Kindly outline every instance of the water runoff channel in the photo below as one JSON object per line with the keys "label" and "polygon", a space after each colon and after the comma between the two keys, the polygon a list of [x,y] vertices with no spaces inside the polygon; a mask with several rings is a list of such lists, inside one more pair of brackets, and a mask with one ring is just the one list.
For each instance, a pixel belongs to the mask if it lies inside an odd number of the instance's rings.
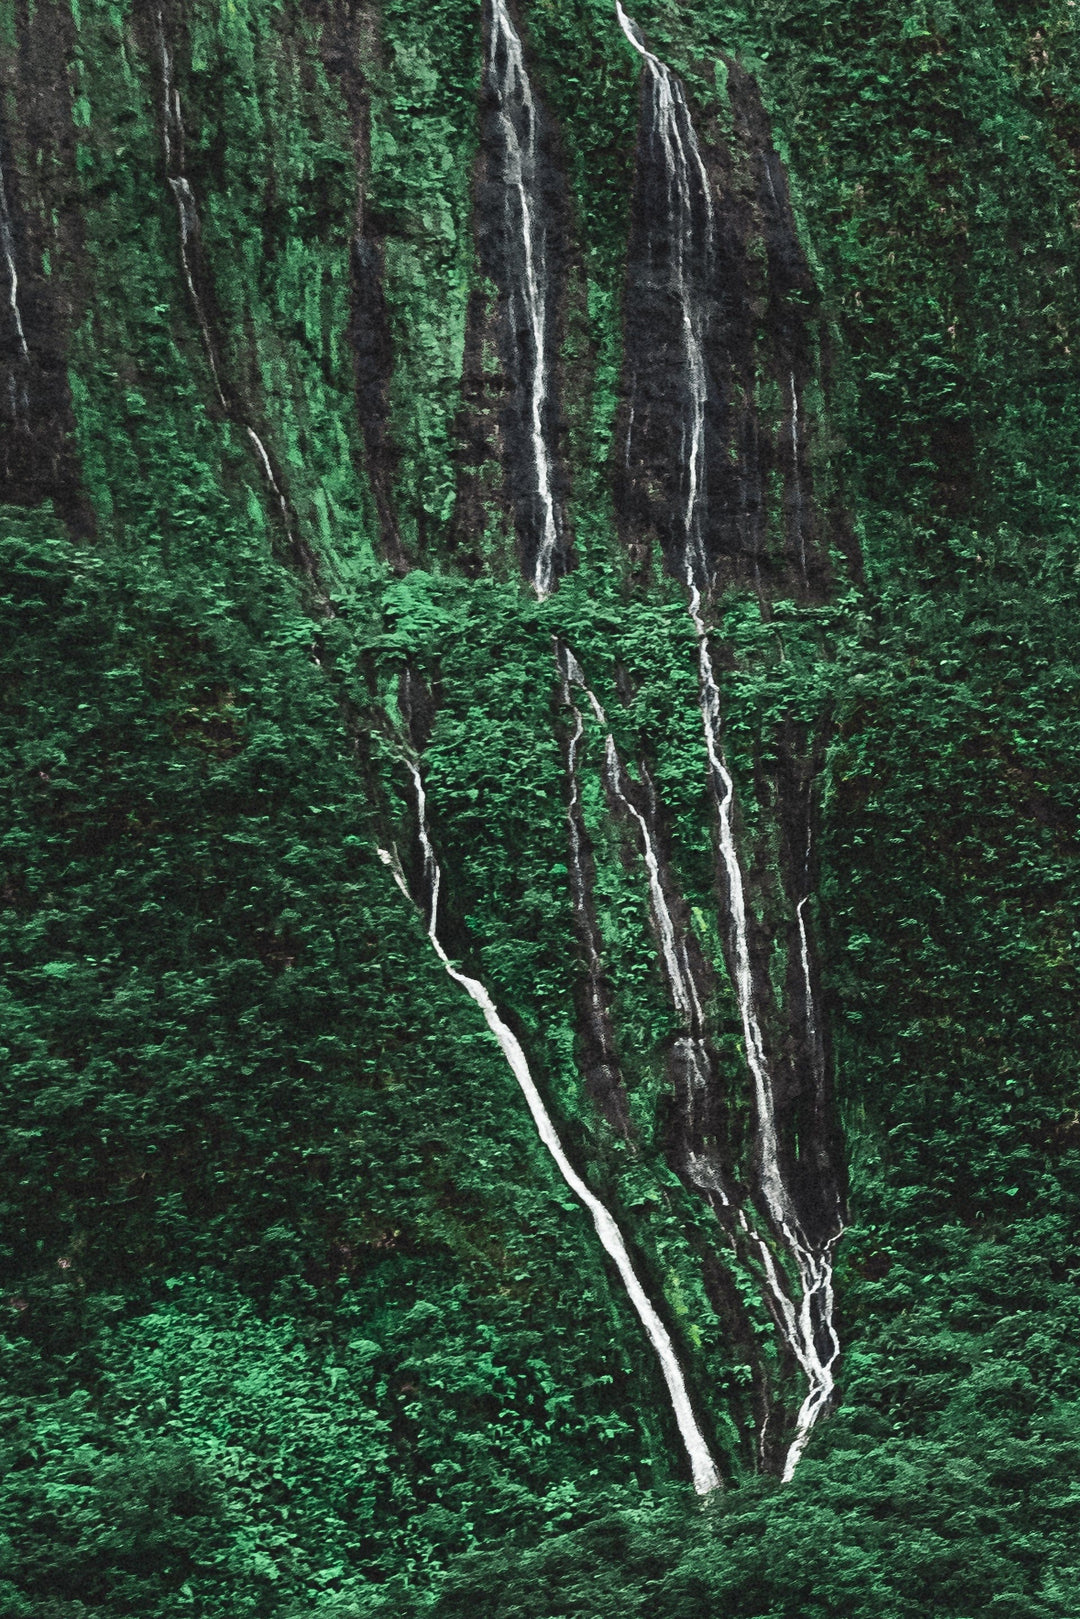
{"label": "water runoff channel", "polygon": [[[539,1136],[566,1184],[589,1212],[602,1247],[609,1256],[656,1355],[696,1490],[705,1496],[721,1486],[721,1477],[693,1408],[685,1378],[668,1330],[639,1279],[616,1219],[573,1168],[535,1082],[523,1049],[482,982],[460,971],[449,958],[438,935],[438,910],[442,876],[429,832],[425,793],[418,762],[403,754],[413,790],[423,865],[425,927],[429,942],[449,976],[478,1006],[523,1094]],[[558,531],[544,419],[548,388],[545,321],[546,261],[544,235],[530,193],[537,175],[537,124],[521,45],[502,0],[493,0],[488,66],[500,95],[500,112],[509,159],[508,218],[516,222],[523,244],[517,301],[530,334],[532,355],[528,388],[531,449],[542,528],[531,582],[541,600],[551,590]],[[291,540],[295,544],[291,513],[262,440],[231,402],[223,384],[217,348],[198,283],[194,255],[199,229],[197,203],[183,167],[184,130],[181,107],[161,11],[156,16],[162,88],[162,135],[166,177],[177,207],[181,266],[219,406],[225,416],[240,423],[251,442]],[[0,192],[0,241],[11,286],[10,302],[17,318],[16,279],[5,198]],[[396,854],[380,846],[377,853],[408,900],[413,899]]]}
{"label": "water runoff channel", "polygon": [[[709,578],[703,541],[706,381],[703,308],[689,266],[694,253],[711,257],[714,222],[708,180],[680,81],[645,45],[641,32],[616,0],[616,22],[644,65],[650,133],[663,154],[667,177],[671,259],[681,314],[685,457],[682,472],[682,569],[696,642],[701,715],[728,907],[732,969],[753,1093],[758,1187],[775,1239],[798,1278],[794,1299],[772,1248],[717,1178],[714,1187],[758,1257],[775,1321],[808,1383],[781,1473],[791,1479],[814,1425],[831,1400],[839,1345],[833,1320],[832,1256],[840,1226],[822,1246],[809,1240],[782,1175],[772,1076],[755,997],[747,928],[747,905],[734,828],[735,787],[722,747],[721,704],[702,604]],[[529,336],[526,376],[530,450],[540,531],[531,582],[540,600],[550,592],[559,531],[545,421],[549,387],[546,324],[546,245],[535,192],[537,180],[537,115],[519,38],[503,0],[489,0],[486,71],[496,101],[505,154],[504,222],[518,232],[517,282],[510,290],[512,313]],[[424,897],[415,901],[395,851],[380,847],[378,853],[406,898],[420,906],[429,943],[449,976],[478,1006],[523,1094],[538,1134],[563,1179],[587,1210],[658,1359],[696,1490],[704,1495],[720,1487],[720,1476],[697,1418],[671,1338],[637,1275],[617,1221],[572,1166],[530,1070],[525,1052],[482,983],[454,966],[438,935],[438,910],[442,876],[430,835],[425,791],[418,761],[404,748],[400,756],[410,778],[423,861]],[[565,691],[579,687],[605,730],[606,769],[612,791],[638,825],[664,971],[692,1072],[704,1083],[706,1058],[701,1037],[702,1015],[692,974],[667,904],[648,824],[623,789],[623,769],[604,715],[570,649],[556,648]],[[809,1029],[815,1029],[803,899],[797,910]],[[572,884],[584,893],[584,879],[571,814]],[[572,779],[583,717],[571,702],[576,718],[570,758]],[[594,948],[588,965],[594,999],[599,975]],[[696,239],[703,219],[707,240]]]}
{"label": "water runoff channel", "polygon": [[[781,1170],[772,1075],[756,1005],[749,948],[745,889],[734,832],[735,787],[723,753],[721,705],[703,609],[709,574],[702,535],[707,387],[704,345],[705,314],[698,281],[691,268],[696,259],[713,262],[715,225],[709,183],[680,81],[647,47],[640,30],[616,0],[616,17],[624,35],[645,64],[648,131],[663,156],[667,182],[667,226],[675,293],[681,312],[685,461],[682,471],[682,569],[698,651],[699,696],[710,781],[717,815],[719,853],[727,894],[734,984],[753,1089],[759,1188],[774,1231],[789,1256],[799,1283],[797,1304],[785,1297],[781,1315],[788,1343],[809,1385],[784,1462],[782,1478],[791,1479],[816,1421],[832,1400],[839,1347],[833,1316],[832,1258],[839,1230],[820,1246],[805,1233]],[[805,956],[805,926],[800,906],[799,923],[807,993],[812,996]],[[808,1002],[808,1023],[813,1024],[812,997]]]}

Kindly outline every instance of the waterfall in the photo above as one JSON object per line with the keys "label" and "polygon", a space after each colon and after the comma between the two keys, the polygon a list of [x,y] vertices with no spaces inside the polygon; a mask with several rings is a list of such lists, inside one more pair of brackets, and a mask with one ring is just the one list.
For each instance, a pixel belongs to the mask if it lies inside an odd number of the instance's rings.
{"label": "waterfall", "polygon": [[14,240],[3,172],[0,167],[0,249],[2,253],[9,282],[8,301],[22,360],[28,359],[29,354],[18,301],[18,279],[14,251]]}
{"label": "waterfall", "polygon": [[[818,1249],[807,1239],[782,1173],[776,1125],[773,1083],[753,985],[744,883],[734,832],[734,782],[723,754],[721,707],[701,599],[709,583],[702,529],[704,498],[706,371],[704,344],[704,312],[691,269],[696,254],[712,261],[713,214],[706,175],[682,87],[669,68],[646,48],[639,29],[616,0],[616,16],[624,35],[646,65],[650,133],[662,153],[666,173],[672,286],[680,302],[686,399],[682,432],[685,465],[682,520],[682,565],[698,652],[699,696],[711,788],[716,806],[720,856],[728,899],[733,978],[753,1088],[759,1186],[774,1228],[787,1250],[798,1276],[801,1300],[784,1333],[809,1383],[783,1469],[784,1480],[791,1478],[815,1422],[831,1399],[839,1347],[833,1323],[832,1254],[839,1232]],[[695,216],[701,220],[705,241],[696,240]]]}
{"label": "waterfall", "polygon": [[[703,1495],[721,1487],[720,1476],[693,1410],[686,1384],[671,1338],[636,1274],[624,1240],[615,1219],[572,1167],[531,1073],[522,1044],[501,1017],[484,984],[455,968],[438,937],[438,907],[442,878],[427,822],[426,796],[419,767],[407,756],[404,761],[412,780],[422,855],[426,901],[425,925],[429,942],[450,978],[466,992],[480,1010],[522,1092],[538,1134],[564,1180],[590,1214],[599,1239],[616,1268],[628,1296],[658,1357],[678,1429],[688,1457],[695,1491]],[[377,852],[406,898],[413,899],[395,854],[381,847]]]}
{"label": "waterfall", "polygon": [[166,177],[176,204],[179,225],[181,265],[193,310],[198,325],[219,405],[229,415],[229,408],[222,385],[215,345],[201,296],[197,286],[193,255],[199,227],[197,203],[189,182],[183,170],[184,130],[179,92],[174,85],[172,60],[165,33],[162,12],[158,10],[157,19],[162,79],[162,134]]}
{"label": "waterfall", "polygon": [[539,182],[538,115],[524,63],[523,50],[503,0],[492,0],[485,83],[494,100],[504,150],[503,221],[507,242],[519,250],[507,253],[512,277],[508,297],[508,322],[512,333],[525,332],[527,351],[522,382],[527,396],[528,437],[534,498],[538,509],[538,542],[531,583],[541,599],[552,591],[559,535],[552,462],[546,435],[549,394],[549,369],[546,309],[548,281],[546,230],[536,202]]}
{"label": "waterfall", "polygon": [[605,1109],[611,1119],[626,1135],[629,1131],[629,1119],[624,1090],[610,1030],[610,1015],[604,994],[600,934],[589,897],[585,858],[586,836],[577,767],[578,752],[584,733],[584,719],[571,694],[571,685],[580,671],[572,653],[555,641],[556,664],[563,679],[563,700],[574,716],[574,728],[568,744],[567,771],[569,789],[567,811],[569,858],[568,870],[574,914],[586,954],[589,1007],[588,1021],[600,1061]]}
{"label": "waterfall", "polygon": [[[624,768],[602,706],[585,682],[580,665],[569,649],[562,649],[566,683],[576,685],[585,693],[595,718],[605,732],[605,760],[609,786],[613,796],[638,825],[647,875],[651,915],[660,945],[661,959],[671,1000],[685,1032],[676,1044],[686,1064],[690,1086],[696,1092],[704,1091],[709,1084],[711,1065],[702,1034],[703,1016],[685,945],[679,938],[661,878],[656,847],[650,827],[626,793]],[[684,1169],[699,1189],[719,1199],[722,1208],[735,1216],[736,1223],[757,1256],[765,1282],[765,1298],[780,1332],[808,1376],[813,1364],[804,1344],[798,1314],[767,1244],[738,1203],[713,1159],[689,1148]]]}
{"label": "waterfall", "polygon": [[808,817],[807,836],[804,863],[804,891],[796,907],[796,917],[799,935],[800,959],[805,1000],[805,1011],[807,1039],[812,1053],[816,1079],[821,1083],[820,1036],[815,1016],[813,991],[810,968],[809,942],[805,918],[805,909],[811,897],[811,874],[812,832]]}
{"label": "waterfall", "polygon": [[[254,428],[245,422],[244,428],[255,449],[268,484],[278,504],[286,530],[295,543],[295,537],[292,532],[292,516],[283,492],[275,476],[266,448]],[[306,569],[313,572],[313,563]]]}
{"label": "waterfall", "polygon": [[[684,938],[680,937],[665,891],[653,829],[627,792],[627,777],[603,709],[592,690],[586,685],[582,669],[571,651],[563,647],[561,657],[568,699],[571,684],[582,689],[598,722],[605,732],[605,767],[610,795],[637,825],[647,877],[650,913],[659,945],[663,974],[682,1032],[674,1044],[680,1059],[690,1101],[709,1092],[712,1066],[703,1036],[704,1018]],[[687,1145],[683,1164],[692,1181],[702,1190],[719,1195],[724,1206],[732,1207],[732,1200],[713,1161]],[[580,726],[580,711],[571,703]]]}
{"label": "waterfall", "polygon": [[801,483],[798,393],[795,375],[793,371],[790,375],[791,409],[790,419],[791,429],[792,472],[792,498],[795,532],[798,545],[800,568],[804,584],[808,584],[805,536],[803,522],[802,488]]}
{"label": "waterfall", "polygon": [[709,1064],[701,1034],[704,1019],[684,940],[679,937],[663,886],[655,843],[648,821],[627,795],[624,784],[625,772],[603,709],[587,684],[578,661],[568,648],[562,648],[562,660],[568,701],[576,717],[576,739],[581,735],[582,717],[569,698],[569,688],[574,684],[584,692],[596,718],[605,731],[605,760],[608,783],[612,796],[636,823],[640,835],[649,888],[650,910],[659,942],[664,974],[672,1001],[685,1033],[679,1043],[685,1058],[692,1088],[703,1090],[708,1084]]}
{"label": "waterfall", "polygon": [[[650,908],[661,949],[661,958],[670,996],[684,1032],[675,1046],[683,1062],[690,1097],[706,1094],[710,1085],[711,1065],[702,1035],[704,1019],[684,939],[679,937],[663,885],[655,841],[649,823],[626,792],[624,768],[619,758],[613,736],[608,732],[605,744],[606,763],[609,786],[613,796],[636,823],[641,840],[650,898]],[[693,1178],[695,1170],[701,1171],[698,1154],[690,1153],[686,1164]]]}
{"label": "waterfall", "polygon": [[705,412],[707,396],[703,309],[694,291],[691,264],[701,248],[711,257],[713,215],[709,187],[681,84],[664,64],[646,49],[637,26],[616,0],[616,15],[625,37],[645,61],[651,112],[650,128],[658,139],[663,156],[667,185],[668,250],[671,260],[672,291],[679,306],[688,397],[682,425],[683,525],[683,562],[687,585],[704,588],[708,576],[701,524],[705,487]]}

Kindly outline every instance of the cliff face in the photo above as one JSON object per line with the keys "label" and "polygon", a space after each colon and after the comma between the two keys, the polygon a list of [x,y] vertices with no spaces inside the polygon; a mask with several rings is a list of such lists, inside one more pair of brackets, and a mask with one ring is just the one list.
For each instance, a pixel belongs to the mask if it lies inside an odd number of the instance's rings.
{"label": "cliff face", "polygon": [[1056,1487],[1075,1467],[1076,992],[1077,792],[1075,285],[1080,86],[1071,8],[788,6],[431,3],[4,0],[0,7],[0,477],[8,809],[2,850],[8,1054],[5,1243],[12,1366],[9,1606],[18,1614],[340,1611],[582,1612],[572,1582],[589,1566],[589,1614],[643,1611],[661,1577],[673,1612],[1066,1615],[1073,1578]]}

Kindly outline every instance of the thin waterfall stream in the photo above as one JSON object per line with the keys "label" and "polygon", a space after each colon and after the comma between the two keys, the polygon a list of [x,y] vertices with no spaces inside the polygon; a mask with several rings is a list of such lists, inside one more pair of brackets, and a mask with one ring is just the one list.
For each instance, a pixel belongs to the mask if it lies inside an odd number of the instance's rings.
{"label": "thin waterfall stream", "polygon": [[[787,1250],[798,1277],[801,1301],[787,1337],[809,1385],[784,1462],[782,1478],[791,1479],[814,1425],[831,1400],[839,1345],[833,1322],[832,1256],[840,1230],[816,1247],[806,1235],[783,1176],[777,1132],[773,1083],[755,996],[750,955],[745,889],[734,829],[735,787],[723,753],[721,704],[702,606],[709,579],[702,529],[707,391],[703,310],[692,267],[703,254],[706,266],[712,263],[714,220],[708,179],[681,84],[669,68],[647,49],[637,26],[616,0],[616,16],[623,34],[645,64],[651,133],[663,157],[667,188],[672,291],[680,306],[686,401],[683,428],[685,450],[682,486],[682,565],[698,652],[699,694],[710,782],[717,813],[719,851],[728,899],[733,976],[753,1088],[759,1188],[775,1230]],[[801,939],[806,933],[800,912]]]}
{"label": "thin waterfall stream", "polygon": [[9,284],[8,293],[8,302],[19,348],[21,359],[30,357],[18,301],[18,278],[14,247],[14,238],[3,172],[0,167],[0,250],[3,256]]}
{"label": "thin waterfall stream", "polygon": [[794,519],[802,580],[804,585],[808,584],[806,545],[804,526],[800,463],[800,433],[798,391],[795,375],[793,371],[789,378],[791,397],[791,411],[790,415],[791,433],[792,480]]}
{"label": "thin waterfall stream", "polygon": [[[684,1031],[677,1041],[692,1092],[703,1094],[710,1084],[711,1061],[702,1034],[704,1020],[685,945],[680,939],[664,888],[657,851],[649,824],[627,795],[624,768],[602,706],[586,682],[579,662],[568,647],[557,645],[557,662],[564,681],[564,700],[575,716],[570,756],[573,791],[576,795],[576,754],[584,733],[584,719],[570,693],[575,685],[584,693],[593,714],[605,733],[605,766],[610,793],[638,826],[648,882],[650,907],[669,994]],[[683,1165],[690,1179],[725,1216],[723,1223],[736,1262],[746,1263],[739,1239],[741,1234],[759,1269],[764,1301],[779,1332],[811,1382],[814,1364],[807,1352],[803,1327],[782,1271],[778,1267],[769,1246],[750,1219],[714,1158],[687,1147]],[[572,836],[572,873],[579,864],[580,834]],[[758,1440],[762,1458],[768,1420],[767,1411]],[[599,977],[598,952],[589,963]]]}
{"label": "thin waterfall stream", "polygon": [[192,256],[193,245],[198,232],[198,211],[193,191],[183,169],[184,131],[179,92],[174,83],[172,59],[165,32],[162,11],[156,13],[162,78],[162,135],[166,177],[176,204],[179,224],[181,265],[191,304],[198,325],[218,402],[223,412],[228,415],[230,411],[221,382],[216,347],[196,281]]}
{"label": "thin waterfall stream", "polygon": [[820,1083],[820,1038],[814,1011],[814,1000],[810,964],[809,942],[804,911],[811,897],[811,873],[812,833],[808,824],[804,864],[804,891],[796,907],[796,916],[799,934],[800,960],[805,998],[807,1039],[810,1045],[816,1076]]}
{"label": "thin waterfall stream", "polygon": [[[684,942],[680,939],[661,878],[658,854],[648,822],[628,797],[623,766],[603,708],[585,681],[580,665],[570,649],[562,647],[560,662],[567,688],[574,684],[584,692],[595,718],[605,733],[605,765],[612,795],[638,825],[648,882],[650,908],[671,1000],[684,1031],[679,1043],[692,1086],[704,1092],[710,1081],[710,1059],[701,1033],[704,1021]],[[813,1322],[804,1318],[806,1297],[818,1290],[803,1288],[803,1307],[797,1307],[771,1250],[713,1159],[690,1149],[684,1166],[691,1180],[735,1222],[729,1231],[737,1260],[739,1256],[737,1233],[741,1233],[756,1259],[764,1286],[764,1300],[778,1329],[813,1388],[817,1388],[814,1356],[807,1337],[813,1333]],[[579,721],[581,712],[571,704]],[[765,1431],[759,1436],[763,1447]]]}
{"label": "thin waterfall stream", "polygon": [[707,1061],[701,1036],[703,1015],[683,941],[679,938],[664,891],[657,854],[647,820],[625,793],[623,781],[623,767],[603,709],[595,695],[587,685],[580,664],[569,648],[561,647],[560,664],[563,673],[567,700],[575,715],[577,736],[580,740],[582,716],[570,697],[570,688],[575,685],[583,691],[598,722],[605,731],[605,760],[608,782],[612,795],[637,825],[642,842],[643,857],[648,879],[651,912],[659,941],[665,979],[684,1033],[683,1042],[692,1074],[702,1086],[706,1083]]}
{"label": "thin waterfall stream", "polygon": [[[572,1167],[533,1078],[522,1044],[500,1015],[484,984],[455,968],[439,938],[437,928],[442,875],[429,832],[425,790],[418,765],[406,756],[404,762],[412,780],[427,900],[421,907],[428,940],[450,978],[461,987],[480,1009],[522,1091],[539,1136],[566,1183],[590,1213],[601,1245],[614,1263],[624,1287],[660,1363],[676,1423],[689,1461],[695,1490],[703,1496],[721,1487],[720,1475],[692,1407],[686,1382],[669,1333],[638,1278],[617,1221]],[[413,899],[396,854],[380,846],[378,854],[407,900]]]}
{"label": "thin waterfall stream", "polygon": [[519,380],[527,396],[527,424],[534,499],[538,510],[536,554],[532,570],[532,585],[541,599],[553,589],[555,561],[559,538],[552,459],[548,442],[549,372],[547,315],[548,277],[546,230],[537,202],[539,165],[538,114],[525,66],[521,42],[503,0],[492,0],[486,69],[487,83],[496,105],[505,167],[502,191],[507,241],[515,243],[519,251],[510,256],[511,280],[507,310],[511,330],[527,332],[525,376]]}
{"label": "thin waterfall stream", "polygon": [[601,1102],[609,1118],[625,1136],[630,1132],[626,1096],[612,1035],[610,1009],[605,996],[601,937],[590,896],[585,857],[586,835],[581,792],[578,775],[578,754],[584,735],[584,717],[572,698],[573,671],[578,667],[573,655],[556,640],[555,645],[556,662],[561,676],[563,700],[574,716],[574,728],[567,748],[569,877],[572,903],[579,934],[585,948],[588,992],[588,1021],[599,1064],[598,1077],[602,1086]]}

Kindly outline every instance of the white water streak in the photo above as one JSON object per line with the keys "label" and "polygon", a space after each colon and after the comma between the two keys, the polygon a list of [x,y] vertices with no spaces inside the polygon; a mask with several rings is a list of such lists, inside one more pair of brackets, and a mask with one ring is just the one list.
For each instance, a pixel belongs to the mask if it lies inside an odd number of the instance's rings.
{"label": "white water streak", "polygon": [[[680,309],[691,408],[688,424],[684,424],[684,465],[687,473],[684,518],[687,574],[704,584],[707,571],[700,526],[705,464],[705,412],[707,389],[702,314],[688,282],[687,270],[695,247],[711,248],[713,216],[708,179],[694,135],[682,86],[668,68],[644,46],[638,27],[616,0],[616,15],[625,37],[645,61],[653,110],[653,125],[661,141],[669,183],[668,217],[673,223],[670,231],[675,293]],[[699,241],[694,219],[694,192],[696,188],[705,219],[705,241]],[[679,125],[685,125],[685,138]]]}
{"label": "white water streak", "polygon": [[604,1034],[607,1017],[600,990],[602,968],[597,930],[589,909],[579,822],[583,813],[577,774],[577,756],[584,729],[583,717],[570,696],[570,681],[564,681],[564,697],[574,716],[575,723],[568,750],[568,771],[570,794],[567,816],[570,847],[570,876],[574,909],[579,918],[587,952],[589,992],[594,1025],[598,1037],[606,1045]]}
{"label": "white water streak", "polygon": [[291,517],[287,503],[273,472],[267,451],[258,435],[251,426],[247,425],[245,430],[255,447],[264,471],[268,483],[277,500],[287,532],[291,532]]}
{"label": "white water streak", "polygon": [[812,842],[812,830],[808,823],[804,874],[805,890],[795,909],[799,933],[801,966],[802,970],[805,996],[807,1033],[813,1056],[816,1076],[820,1067],[818,1059],[819,1045],[819,1036],[815,1017],[809,955],[809,944],[804,912],[811,896],[810,877]]}
{"label": "white water streak", "polygon": [[674,922],[663,889],[655,847],[645,818],[625,794],[622,785],[622,768],[611,733],[606,738],[606,759],[612,791],[636,822],[641,836],[653,915],[660,941],[662,957],[673,1000],[680,1017],[687,1027],[701,1024],[701,1010],[686,958],[685,948],[677,938]]}
{"label": "white water streak", "polygon": [[[784,1311],[785,1337],[808,1381],[808,1391],[800,1409],[782,1473],[783,1481],[791,1480],[816,1422],[831,1400],[835,1385],[834,1369],[840,1348],[833,1321],[832,1257],[839,1232],[818,1250],[806,1238],[784,1182],[780,1166],[773,1093],[763,1035],[756,1012],[748,938],[745,893],[733,826],[734,784],[720,746],[720,703],[697,586],[689,580],[691,614],[698,642],[704,735],[717,807],[721,859],[727,876],[735,971],[735,986],[755,1100],[755,1117],[761,1190],[770,1214],[794,1261],[802,1299],[796,1318]],[[800,940],[806,942],[805,925],[799,909]],[[824,1354],[819,1346],[819,1328],[829,1347]],[[763,1262],[768,1249],[758,1239]],[[808,954],[804,955],[804,972],[809,973]]]}
{"label": "white water streak", "polygon": [[165,32],[162,10],[157,11],[157,24],[162,62],[163,106],[163,137],[166,173],[170,173],[172,166],[172,146],[170,130],[173,114],[172,63]]}
{"label": "white water streak", "polygon": [[[603,709],[585,680],[580,665],[572,653],[564,649],[567,680],[581,687],[588,699],[597,720],[606,731],[605,756],[609,782],[614,795],[637,822],[641,834],[650,894],[650,908],[661,945],[661,955],[672,1000],[688,1031],[702,1028],[703,1017],[684,943],[676,940],[676,930],[660,877],[659,864],[648,824],[626,796],[622,784],[623,767]],[[771,1254],[741,1209],[738,1216],[744,1232],[766,1256],[766,1276],[774,1301],[785,1321],[795,1321],[793,1307],[780,1282]],[[717,1193],[725,1207],[733,1206],[720,1176],[708,1160],[691,1152],[686,1163],[691,1177],[701,1188]],[[703,1087],[708,1081],[708,1061],[702,1039],[692,1035],[680,1042],[687,1056],[696,1084]]]}
{"label": "white water streak", "polygon": [[790,375],[791,411],[792,466],[794,518],[799,549],[800,566],[804,584],[808,583],[805,540],[803,518],[802,490],[799,457],[800,450],[798,396],[795,376],[793,371]]}
{"label": "white water streak", "polygon": [[176,202],[180,231],[180,243],[181,263],[189,295],[203,342],[203,346],[220,406],[227,414],[228,406],[221,383],[214,345],[201,298],[196,287],[190,253],[190,247],[198,228],[197,204],[187,178],[169,176],[168,181]]}
{"label": "white water streak", "polygon": [[[558,535],[551,460],[543,427],[548,391],[546,316],[547,269],[545,231],[532,202],[538,182],[538,120],[520,42],[503,0],[492,0],[492,24],[489,39],[488,64],[489,81],[498,98],[498,118],[504,134],[508,174],[507,203],[508,226],[516,231],[522,245],[524,272],[519,294],[534,357],[528,386],[530,439],[541,518],[541,532],[532,583],[540,599],[551,593]],[[519,135],[513,111],[518,110],[524,127],[524,139]],[[517,210],[509,205],[512,196]]]}
{"label": "white water streak", "polygon": [[[539,1135],[568,1186],[589,1211],[601,1243],[614,1264],[660,1362],[678,1429],[689,1459],[695,1490],[704,1495],[720,1487],[720,1476],[693,1411],[686,1383],[669,1334],[637,1277],[621,1232],[611,1214],[573,1169],[533,1079],[521,1043],[500,1016],[484,984],[459,971],[450,960],[437,935],[438,903],[442,876],[427,827],[426,798],[420,771],[411,760],[405,759],[414,787],[425,877],[430,899],[426,924],[429,941],[451,979],[465,990],[481,1011],[521,1089]],[[399,864],[392,853],[380,848],[379,857],[389,866],[402,893],[412,899]]]}
{"label": "white water streak", "polygon": [[[627,797],[623,785],[623,767],[603,710],[591,689],[585,683],[581,667],[569,649],[564,649],[567,697],[571,683],[583,689],[596,718],[606,732],[605,759],[611,792],[639,827],[649,888],[650,908],[660,947],[665,979],[685,1034],[676,1043],[685,1061],[692,1094],[702,1095],[709,1085],[709,1060],[701,1033],[704,1020],[684,941],[679,937],[662,883],[656,847],[647,821]],[[692,1152],[687,1157],[687,1169],[695,1183],[708,1190],[715,1190],[710,1179],[707,1185],[696,1172],[702,1160]],[[581,735],[581,716],[576,706],[570,703],[577,718],[575,741]]]}
{"label": "white water streak", "polygon": [[627,796],[623,788],[623,767],[603,710],[591,689],[585,683],[583,673],[574,655],[566,649],[565,656],[567,680],[583,689],[598,721],[605,729],[605,756],[609,782],[613,794],[637,824],[641,838],[649,888],[650,906],[660,944],[662,962],[672,998],[681,1021],[689,1033],[700,1029],[703,1018],[684,943],[679,938],[662,883],[657,854],[649,826],[645,818]]}
{"label": "white water streak", "polygon": [[14,241],[3,173],[0,168],[0,250],[3,254],[9,282],[8,301],[14,324],[22,358],[27,359],[29,354],[18,302],[18,279],[14,251]]}
{"label": "white water streak", "polygon": [[[684,435],[688,471],[684,509],[684,574],[698,649],[700,706],[711,781],[718,817],[720,854],[727,880],[736,994],[753,1088],[761,1192],[775,1226],[789,1250],[799,1278],[801,1301],[797,1315],[784,1313],[785,1336],[809,1383],[784,1465],[783,1479],[791,1479],[815,1422],[832,1397],[839,1346],[832,1320],[832,1254],[835,1236],[819,1252],[806,1239],[781,1173],[772,1082],[756,1007],[750,958],[744,885],[734,834],[734,783],[724,758],[721,741],[721,706],[702,609],[701,591],[707,587],[707,565],[701,530],[704,457],[706,378],[702,322],[686,271],[695,245],[710,250],[713,220],[708,183],[682,88],[669,69],[646,49],[638,29],[616,0],[616,15],[624,35],[646,63],[655,127],[662,146],[668,176],[676,291],[682,302],[682,325],[690,407]],[[703,199],[707,241],[694,243],[693,186],[696,182]],[[818,1347],[818,1325],[829,1344],[826,1355]]]}
{"label": "white water streak", "polygon": [[189,181],[178,166],[182,165],[183,143],[183,123],[179,91],[173,86],[172,62],[160,9],[157,13],[162,77],[162,134],[167,181],[174,196],[179,222],[181,264],[192,307],[196,317],[219,405],[227,415],[229,409],[221,383],[214,344],[205,310],[196,284],[190,248],[198,233],[198,214],[197,203]]}

